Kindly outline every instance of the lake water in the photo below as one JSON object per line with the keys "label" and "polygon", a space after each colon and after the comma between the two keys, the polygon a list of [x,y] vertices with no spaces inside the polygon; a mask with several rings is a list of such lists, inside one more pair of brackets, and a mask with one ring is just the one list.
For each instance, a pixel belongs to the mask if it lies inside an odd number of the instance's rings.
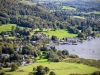
{"label": "lake water", "polygon": [[89,41],[86,41],[82,43],[78,43],[78,45],[56,45],[55,47],[59,50],[65,50],[65,49],[69,51],[70,54],[76,54],[81,58],[92,59],[96,59],[96,60],[100,59],[100,38],[96,38]]}

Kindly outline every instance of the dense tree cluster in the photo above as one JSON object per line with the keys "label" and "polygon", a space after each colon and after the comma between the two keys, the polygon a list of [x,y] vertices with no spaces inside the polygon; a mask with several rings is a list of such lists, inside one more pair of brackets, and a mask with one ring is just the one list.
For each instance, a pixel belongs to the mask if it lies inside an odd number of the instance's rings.
{"label": "dense tree cluster", "polygon": [[11,63],[16,62],[20,65],[21,65],[21,62],[24,58],[26,62],[27,60],[27,63],[30,63],[30,58],[31,60],[33,56],[34,58],[38,56],[39,54],[39,52],[35,50],[31,44],[23,44],[23,46],[20,46],[19,43],[13,43],[15,42],[11,43],[12,42],[9,43],[5,42],[7,43],[3,42],[1,43],[0,44],[0,66],[7,67],[13,66],[11,64]]}
{"label": "dense tree cluster", "polygon": [[34,27],[32,28],[43,27],[41,28],[52,25],[52,21],[53,21],[56,19],[54,18],[55,16],[51,14],[47,11],[39,6],[32,6],[26,5],[17,1],[18,0],[10,0],[12,1],[6,0],[0,0],[0,8],[1,6],[0,11],[0,25],[3,24],[9,23],[13,23],[17,24],[21,26],[28,27]]}
{"label": "dense tree cluster", "polygon": [[58,50],[54,47],[51,46],[49,50],[46,46],[42,46],[44,47],[41,47],[41,51],[43,51],[43,54],[47,55],[44,57],[50,61],[56,62],[60,62],[61,61],[69,56],[69,52],[66,50],[61,50],[63,51]]}
{"label": "dense tree cluster", "polygon": [[53,35],[51,38],[52,41],[58,41],[58,38],[57,37]]}
{"label": "dense tree cluster", "polygon": [[49,75],[56,75],[55,72],[51,71]]}
{"label": "dense tree cluster", "polygon": [[[56,75],[55,72],[52,71],[50,72],[50,68],[49,67],[44,67],[44,66],[40,65],[36,67],[36,69],[35,69],[36,72],[35,75],[44,75],[49,73],[49,75]],[[50,73],[49,72],[50,72]]]}

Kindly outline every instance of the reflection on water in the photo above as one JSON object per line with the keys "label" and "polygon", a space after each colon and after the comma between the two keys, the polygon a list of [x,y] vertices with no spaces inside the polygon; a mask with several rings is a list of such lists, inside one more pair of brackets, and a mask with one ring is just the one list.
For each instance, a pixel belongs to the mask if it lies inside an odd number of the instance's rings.
{"label": "reflection on water", "polygon": [[86,41],[82,43],[78,43],[78,45],[56,45],[55,47],[60,50],[64,50],[64,49],[68,50],[70,54],[75,54],[79,55],[80,58],[95,59],[100,59],[100,38],[95,38],[97,39],[93,39],[89,41]]}

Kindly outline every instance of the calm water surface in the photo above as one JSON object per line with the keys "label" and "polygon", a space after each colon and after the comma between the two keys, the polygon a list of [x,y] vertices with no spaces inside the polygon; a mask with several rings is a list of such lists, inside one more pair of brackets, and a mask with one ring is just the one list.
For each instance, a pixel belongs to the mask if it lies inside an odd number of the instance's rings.
{"label": "calm water surface", "polygon": [[92,59],[96,59],[96,60],[100,59],[100,38],[96,38],[89,41],[86,41],[82,43],[78,43],[78,45],[58,45],[54,46],[58,49],[63,50],[65,49],[68,50],[70,54],[76,54],[81,58]]}

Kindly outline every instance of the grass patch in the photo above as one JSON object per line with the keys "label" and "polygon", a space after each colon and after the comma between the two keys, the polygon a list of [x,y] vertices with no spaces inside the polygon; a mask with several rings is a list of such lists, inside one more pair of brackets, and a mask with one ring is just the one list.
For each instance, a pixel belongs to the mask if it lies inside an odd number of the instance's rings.
{"label": "grass patch", "polygon": [[[38,27],[37,29],[34,29],[31,33],[30,31],[30,36],[34,35],[35,31],[41,32]],[[42,32],[50,31],[51,29],[50,28],[48,29],[43,28]]]}
{"label": "grass patch", "polygon": [[79,16],[72,16],[73,18],[84,19],[86,18]]}
{"label": "grass patch", "polygon": [[34,7],[37,3],[26,0],[23,0],[19,2],[29,5],[34,5]]}
{"label": "grass patch", "polygon": [[95,11],[92,13],[96,14],[100,14],[100,11]]}
{"label": "grass patch", "polygon": [[51,37],[53,35],[57,36],[58,38],[71,37],[76,37],[78,35],[76,34],[72,34],[70,33],[66,30],[59,30],[53,31],[49,30],[51,31],[41,32],[48,35]]}
{"label": "grass patch", "polygon": [[84,12],[82,13],[84,14],[89,14],[93,13],[96,14],[100,14],[100,11],[93,11],[91,12],[86,12],[88,13]]}
{"label": "grass patch", "polygon": [[48,61],[48,59],[44,59],[40,60],[42,59],[39,60],[38,58],[37,62],[39,63],[43,63]]}
{"label": "grass patch", "polygon": [[10,37],[12,36],[8,37],[8,39],[16,39],[16,37],[14,36]]}
{"label": "grass patch", "polygon": [[11,31],[12,30],[12,26],[15,26],[16,28],[16,24],[4,24],[0,26],[0,32],[5,31]]}
{"label": "grass patch", "polygon": [[[53,35],[57,36],[58,38],[69,37],[76,37],[77,35],[78,34],[74,34],[67,32],[69,31],[63,30],[59,29],[61,30],[51,31],[51,29],[47,29],[43,28],[43,30],[44,31],[40,32],[48,35],[50,35],[50,37]],[[6,24],[1,26],[0,27],[0,32],[5,31],[10,32],[12,30],[12,26],[16,26],[15,27],[18,25],[14,24]],[[34,35],[35,30],[36,31],[40,31],[38,27],[37,29],[34,29],[31,33],[30,31],[30,36]],[[10,37],[8,38],[14,39],[16,37]],[[23,29],[25,27],[19,27]],[[30,30],[32,28],[27,28]]]}
{"label": "grass patch", "polygon": [[[14,36],[10,36],[5,39],[9,39],[12,40],[17,38]],[[2,37],[0,37],[0,40],[2,40]]]}
{"label": "grass patch", "polygon": [[[57,75],[66,75],[64,74],[68,75],[72,73],[76,73],[85,74],[90,74],[95,71],[100,71],[100,69],[99,69],[92,67],[87,66],[82,64],[70,63],[60,62],[56,63],[52,62],[46,62],[42,63],[35,63],[31,65],[20,67],[19,68],[17,71],[11,72],[7,72],[8,71],[11,69],[9,68],[2,69],[5,71],[6,71],[6,72],[7,74],[18,75],[28,75],[28,73],[32,72],[34,66],[35,67],[41,65],[49,67],[52,72],[53,70],[56,74]],[[19,72],[19,70],[23,70],[23,72]]]}
{"label": "grass patch", "polygon": [[[15,24],[2,24],[0,27],[0,32],[4,31],[11,32],[12,30],[12,26],[16,27],[17,26],[21,28],[22,29],[26,27],[19,26]],[[32,28],[27,28],[30,30]]]}
{"label": "grass patch", "polygon": [[68,10],[72,10],[76,11],[76,8],[68,6],[62,6],[62,9]]}
{"label": "grass patch", "polygon": [[35,32],[33,31],[34,32],[30,32],[30,33],[31,38],[33,36]]}

